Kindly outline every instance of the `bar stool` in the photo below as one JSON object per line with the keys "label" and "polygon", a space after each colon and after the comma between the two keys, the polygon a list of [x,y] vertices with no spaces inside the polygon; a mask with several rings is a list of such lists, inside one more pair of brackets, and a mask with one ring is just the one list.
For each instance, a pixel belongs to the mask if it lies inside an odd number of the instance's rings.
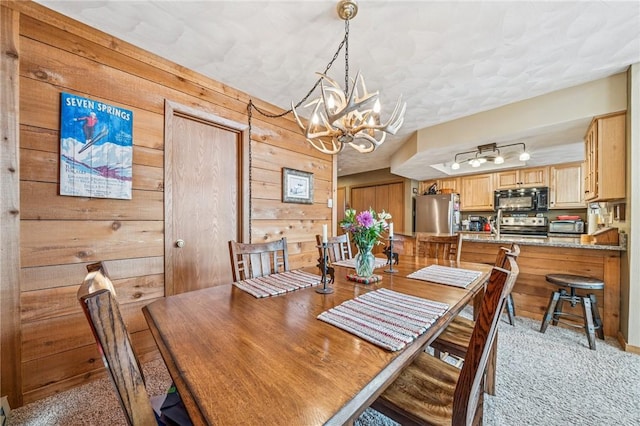
{"label": "bar stool", "polygon": [[[586,334],[589,342],[590,349],[595,350],[595,336],[596,332],[600,339],[604,340],[602,321],[597,308],[596,298],[594,294],[590,293],[586,295],[576,295],[576,289],[583,290],[602,290],[604,287],[604,281],[590,277],[566,274],[549,274],[545,277],[547,282],[560,287],[559,291],[554,291],[551,296],[549,304],[541,325],[540,332],[544,334],[550,321],[553,325],[557,325],[561,316],[580,318],[584,320],[584,326],[577,325],[573,323],[562,322],[565,324],[577,327],[584,328]],[[562,306],[565,301],[570,302],[572,307],[579,303],[583,306],[583,316],[570,313],[562,312]],[[565,291],[568,286],[570,292]]]}

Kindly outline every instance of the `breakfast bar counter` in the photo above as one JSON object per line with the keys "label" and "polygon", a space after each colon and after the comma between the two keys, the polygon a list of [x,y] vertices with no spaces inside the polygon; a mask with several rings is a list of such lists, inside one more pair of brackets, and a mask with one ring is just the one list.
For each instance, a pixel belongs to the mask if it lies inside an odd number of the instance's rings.
{"label": "breakfast bar counter", "polygon": [[480,242],[484,242],[496,244],[508,244],[515,243],[521,246],[534,246],[574,248],[593,250],[601,250],[626,251],[626,241],[624,234],[620,234],[619,245],[605,245],[582,242],[580,237],[558,236],[541,237],[523,236],[503,234],[498,238],[494,235],[489,233],[485,233],[463,232],[463,241]]}
{"label": "breakfast bar counter", "polygon": [[[520,273],[512,293],[515,303],[516,315],[530,318],[541,321],[547,306],[553,288],[545,279],[546,274],[557,273],[584,275],[603,280],[605,284],[604,290],[594,292],[598,302],[598,308],[603,319],[605,335],[617,337],[620,327],[620,252],[626,250],[624,235],[620,235],[620,245],[599,245],[581,242],[579,238],[556,237],[536,238],[503,235],[498,239],[491,234],[463,234],[461,261],[488,263],[494,262],[497,248],[515,243],[519,245],[521,250],[518,262]],[[565,307],[569,313],[573,309],[575,314],[582,314],[579,304],[576,308]]]}

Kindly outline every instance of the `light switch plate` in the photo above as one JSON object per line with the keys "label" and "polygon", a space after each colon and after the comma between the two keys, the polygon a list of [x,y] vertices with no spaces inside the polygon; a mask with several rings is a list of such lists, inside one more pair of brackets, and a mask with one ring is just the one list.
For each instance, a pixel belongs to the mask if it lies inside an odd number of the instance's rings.
{"label": "light switch plate", "polygon": [[333,199],[331,198],[329,198],[327,202],[327,206],[328,208],[332,208],[333,206]]}

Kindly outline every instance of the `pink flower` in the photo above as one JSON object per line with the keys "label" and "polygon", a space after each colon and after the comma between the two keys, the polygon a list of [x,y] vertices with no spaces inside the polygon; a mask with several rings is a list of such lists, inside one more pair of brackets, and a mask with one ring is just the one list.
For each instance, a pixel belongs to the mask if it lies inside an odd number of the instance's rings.
{"label": "pink flower", "polygon": [[364,211],[363,211],[357,215],[356,219],[359,225],[365,228],[370,228],[374,225],[375,221],[370,211],[366,210]]}

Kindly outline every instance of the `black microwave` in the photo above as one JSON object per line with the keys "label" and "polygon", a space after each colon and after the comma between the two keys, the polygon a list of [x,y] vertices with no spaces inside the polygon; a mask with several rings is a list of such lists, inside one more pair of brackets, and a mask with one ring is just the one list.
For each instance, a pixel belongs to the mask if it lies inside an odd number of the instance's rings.
{"label": "black microwave", "polygon": [[548,187],[541,187],[539,188],[521,188],[495,191],[494,196],[494,210],[500,209],[504,211],[548,211]]}

